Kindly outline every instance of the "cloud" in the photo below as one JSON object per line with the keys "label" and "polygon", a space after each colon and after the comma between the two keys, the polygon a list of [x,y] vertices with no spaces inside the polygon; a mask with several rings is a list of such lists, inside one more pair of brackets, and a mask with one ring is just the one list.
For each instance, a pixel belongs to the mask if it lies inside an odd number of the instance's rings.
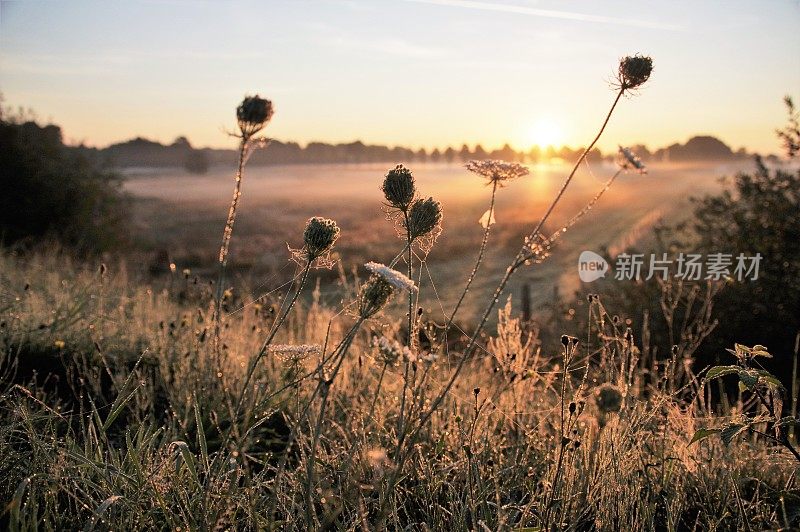
{"label": "cloud", "polygon": [[476,10],[510,13],[535,17],[550,18],[628,26],[649,29],[654,29],[672,31],[679,31],[683,29],[679,26],[649,21],[580,13],[567,11],[535,8],[511,4],[500,4],[471,0],[404,0],[408,2]]}

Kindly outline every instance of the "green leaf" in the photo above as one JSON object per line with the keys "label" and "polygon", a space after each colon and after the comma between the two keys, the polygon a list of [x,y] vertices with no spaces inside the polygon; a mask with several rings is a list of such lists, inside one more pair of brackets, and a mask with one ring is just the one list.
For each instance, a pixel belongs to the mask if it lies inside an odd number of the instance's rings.
{"label": "green leaf", "polygon": [[740,368],[737,366],[714,366],[709,369],[705,376],[705,380],[710,380],[716,378],[722,377],[727,375],[734,374],[738,372]]}
{"label": "green leaf", "polygon": [[102,516],[111,504],[112,504],[123,497],[118,495],[113,495],[104,500],[94,511],[94,515],[88,520],[84,527],[84,532],[90,532],[94,530],[96,525],[99,521],[102,522]]}
{"label": "green leaf", "polygon": [[792,416],[787,416],[782,418],[776,423],[775,427],[794,426],[800,426],[800,419]]}
{"label": "green leaf", "polygon": [[770,386],[777,389],[784,389],[784,387],[779,379],[769,372],[765,370],[755,370],[759,377]]}
{"label": "green leaf", "polygon": [[720,429],[699,428],[695,433],[689,444],[690,445],[698,441],[700,441],[712,435],[720,432]]}
{"label": "green leaf", "polygon": [[196,461],[194,456],[191,452],[187,443],[183,441],[174,441],[171,445],[177,447],[183,460],[187,467],[195,483],[199,486],[200,484],[196,466]]}
{"label": "green leaf", "polygon": [[738,374],[740,381],[747,389],[754,389],[758,382],[759,376],[757,372],[753,370],[739,370]]}
{"label": "green leaf", "polygon": [[727,425],[720,431],[720,435],[723,442],[727,446],[731,443],[732,439],[740,433],[747,428],[747,425],[735,423],[732,423]]}
{"label": "green leaf", "polygon": [[20,522],[20,509],[22,505],[22,500],[25,492],[35,475],[33,475],[24,479],[18,484],[11,502],[6,506],[5,511],[10,513],[10,525],[16,525],[16,528],[21,529]]}
{"label": "green leaf", "polygon": [[194,398],[194,412],[199,445],[200,447],[201,455],[206,471],[208,471],[210,466],[206,438],[204,429],[196,396]]}
{"label": "green leaf", "polygon": [[107,431],[122,411],[125,406],[133,397],[135,393],[142,384],[140,381],[135,387],[131,388],[135,378],[135,374],[147,350],[145,350],[134,365],[117,397],[115,399],[113,403],[109,414],[102,426],[103,431]]}

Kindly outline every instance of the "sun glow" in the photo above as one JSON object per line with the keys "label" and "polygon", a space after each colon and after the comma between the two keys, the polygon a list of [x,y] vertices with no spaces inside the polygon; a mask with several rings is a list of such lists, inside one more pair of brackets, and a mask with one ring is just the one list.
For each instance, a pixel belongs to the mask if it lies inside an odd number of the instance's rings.
{"label": "sun glow", "polygon": [[543,148],[562,145],[564,136],[562,129],[557,122],[549,119],[542,119],[535,123],[530,129],[528,133],[528,143]]}

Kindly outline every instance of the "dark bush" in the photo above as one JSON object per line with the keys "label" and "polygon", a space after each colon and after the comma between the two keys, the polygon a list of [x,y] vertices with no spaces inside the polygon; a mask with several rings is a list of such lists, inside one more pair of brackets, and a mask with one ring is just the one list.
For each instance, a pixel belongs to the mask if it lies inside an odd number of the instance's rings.
{"label": "dark bush", "polygon": [[60,128],[53,125],[41,126],[31,121],[20,123],[2,117],[0,121],[0,241],[6,245],[29,245],[45,239],[54,239],[66,246],[82,252],[98,252],[120,246],[125,242],[127,234],[127,201],[121,190],[121,179],[117,174],[104,169],[83,150],[64,145]]}

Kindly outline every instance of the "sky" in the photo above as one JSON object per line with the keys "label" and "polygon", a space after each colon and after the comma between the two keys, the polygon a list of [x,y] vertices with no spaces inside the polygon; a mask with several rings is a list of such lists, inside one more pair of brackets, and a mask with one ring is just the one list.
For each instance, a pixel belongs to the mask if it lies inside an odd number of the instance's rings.
{"label": "sky", "polygon": [[637,94],[622,101],[599,145],[602,149],[642,142],[653,148],[684,141],[696,134],[713,134],[734,147],[765,153],[781,151],[773,130],[785,123],[784,95],[800,96],[800,0],[646,1],[407,0],[227,1],[130,0],[121,2],[0,1],[0,90],[7,106],[31,108],[41,120],[62,125],[66,140],[100,146],[140,136],[167,143],[184,134],[196,146],[229,147],[236,141],[225,133],[235,127],[235,107],[246,93],[271,98],[277,112],[264,134],[283,141],[366,142],[417,148],[480,143],[490,149],[507,142],[521,150],[536,144],[587,145],[615,97],[611,85],[620,56],[638,53],[653,56],[653,77]]}

